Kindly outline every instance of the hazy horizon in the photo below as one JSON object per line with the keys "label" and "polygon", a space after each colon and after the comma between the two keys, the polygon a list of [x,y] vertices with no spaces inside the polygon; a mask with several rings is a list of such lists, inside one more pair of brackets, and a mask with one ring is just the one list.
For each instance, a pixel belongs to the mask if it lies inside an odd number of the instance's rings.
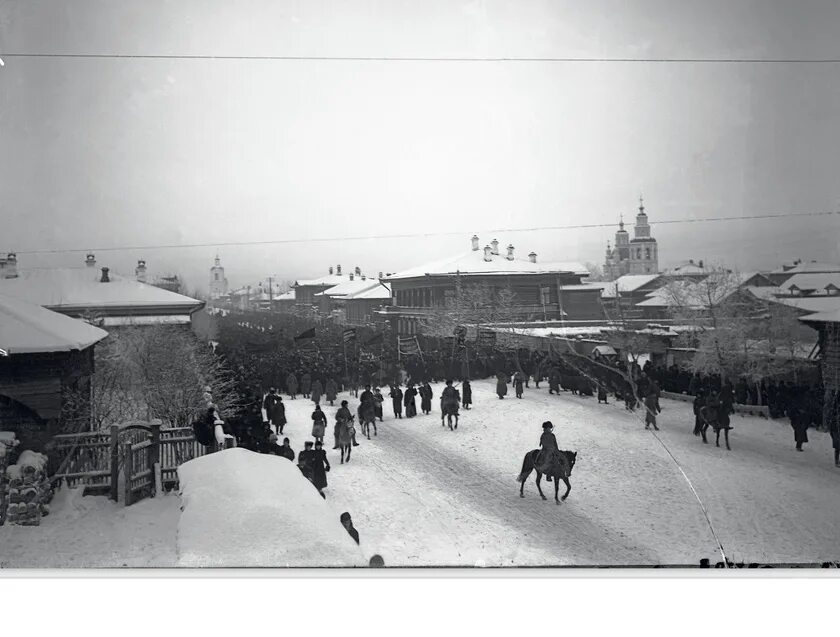
{"label": "hazy horizon", "polygon": [[[272,276],[290,280],[325,275],[330,265],[393,272],[467,249],[473,232],[544,259],[601,263],[616,228],[494,233],[487,229],[618,223],[619,213],[631,229],[642,193],[664,268],[689,258],[725,263],[738,270],[771,269],[795,258],[840,262],[838,216],[657,225],[657,220],[836,211],[840,202],[840,64],[493,63],[21,58],[6,57],[0,71],[0,253],[18,251],[21,267],[82,265],[85,253],[25,254],[32,250],[86,250],[101,247],[215,243],[446,232],[456,236],[96,253],[98,262],[130,276],[138,258],[147,260],[150,274],[178,273],[192,286],[204,289],[217,251],[234,288]],[[0,1],[0,53],[72,53],[319,56],[840,58],[835,33],[840,11],[837,2],[637,2],[618,11],[608,2],[378,2],[363,0],[320,2],[124,2]]]}

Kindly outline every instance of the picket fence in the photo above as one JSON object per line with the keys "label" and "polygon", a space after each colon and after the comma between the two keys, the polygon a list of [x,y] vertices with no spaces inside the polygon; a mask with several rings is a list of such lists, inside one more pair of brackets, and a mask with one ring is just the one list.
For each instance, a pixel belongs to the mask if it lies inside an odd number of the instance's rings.
{"label": "picket fence", "polygon": [[55,482],[63,482],[69,487],[83,487],[86,494],[107,495],[115,501],[120,501],[120,490],[126,506],[160,492],[179,488],[177,469],[184,462],[214,451],[216,447],[205,447],[197,442],[190,427],[163,428],[159,422],[134,422],[114,426],[108,431],[58,435],[53,438],[48,454],[50,477]]}

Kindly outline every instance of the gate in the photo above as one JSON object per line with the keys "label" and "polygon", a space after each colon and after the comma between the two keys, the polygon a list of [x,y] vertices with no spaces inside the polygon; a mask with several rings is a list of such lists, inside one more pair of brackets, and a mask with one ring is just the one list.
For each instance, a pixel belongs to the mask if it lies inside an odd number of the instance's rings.
{"label": "gate", "polygon": [[53,438],[48,452],[51,481],[63,480],[70,488],[82,486],[85,494],[108,495],[113,501],[120,501],[120,491],[127,506],[147,497],[153,497],[158,491],[178,489],[177,467],[185,462],[214,451],[214,447],[207,448],[196,441],[191,427],[173,428],[162,428],[159,422],[146,423],[136,422],[125,425],[114,425],[108,431],[58,435]]}

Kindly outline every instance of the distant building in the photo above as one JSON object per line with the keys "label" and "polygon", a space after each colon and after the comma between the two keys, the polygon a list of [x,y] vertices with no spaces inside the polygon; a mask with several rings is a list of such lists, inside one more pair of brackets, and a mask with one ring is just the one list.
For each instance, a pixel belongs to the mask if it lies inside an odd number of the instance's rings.
{"label": "distant building", "polygon": [[195,299],[112,273],[108,267],[97,268],[95,256],[88,253],[83,268],[71,268],[19,269],[17,262],[13,272],[6,267],[4,277],[0,279],[0,293],[74,318],[85,318],[105,327],[154,324],[191,325],[192,314],[204,306],[203,302]]}
{"label": "distant building", "polygon": [[181,293],[181,283],[177,275],[161,275],[151,284],[156,287],[175,293]]}
{"label": "distant building", "polygon": [[605,258],[604,275],[609,280],[614,280],[624,275],[631,274],[655,274],[659,272],[658,259],[658,248],[656,239],[651,236],[651,231],[643,201],[640,197],[639,212],[636,217],[636,223],[634,229],[634,238],[630,239],[629,234],[624,228],[623,216],[615,236],[615,246],[611,248],[608,242]]}
{"label": "distant building", "polygon": [[478,237],[473,235],[471,251],[384,276],[383,282],[390,284],[393,296],[392,304],[381,311],[381,315],[387,317],[398,334],[413,334],[419,332],[424,318],[444,309],[455,296],[458,282],[464,285],[483,284],[495,291],[510,289],[513,293],[512,317],[516,320],[546,320],[559,319],[580,320],[603,319],[603,310],[600,304],[601,287],[594,284],[584,284],[580,281],[590,273],[580,263],[538,262],[536,253],[531,252],[527,258],[516,257],[514,245],[508,245],[506,255],[500,255],[497,239],[480,250]]}
{"label": "distant building", "polygon": [[224,268],[220,263],[220,257],[216,255],[214,263],[210,270],[209,293],[209,300],[216,301],[228,295],[228,281],[225,276],[225,272]]}

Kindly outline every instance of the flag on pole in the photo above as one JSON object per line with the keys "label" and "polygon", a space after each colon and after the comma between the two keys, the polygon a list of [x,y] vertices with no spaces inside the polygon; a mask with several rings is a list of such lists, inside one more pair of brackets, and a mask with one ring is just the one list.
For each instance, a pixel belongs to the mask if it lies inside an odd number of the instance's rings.
{"label": "flag on pole", "polygon": [[342,333],[343,342],[346,343],[354,342],[356,339],[356,328],[350,328],[349,329],[345,329]]}
{"label": "flag on pole", "polygon": [[309,339],[314,339],[316,336],[316,332],[314,327],[293,338],[295,343]]}

